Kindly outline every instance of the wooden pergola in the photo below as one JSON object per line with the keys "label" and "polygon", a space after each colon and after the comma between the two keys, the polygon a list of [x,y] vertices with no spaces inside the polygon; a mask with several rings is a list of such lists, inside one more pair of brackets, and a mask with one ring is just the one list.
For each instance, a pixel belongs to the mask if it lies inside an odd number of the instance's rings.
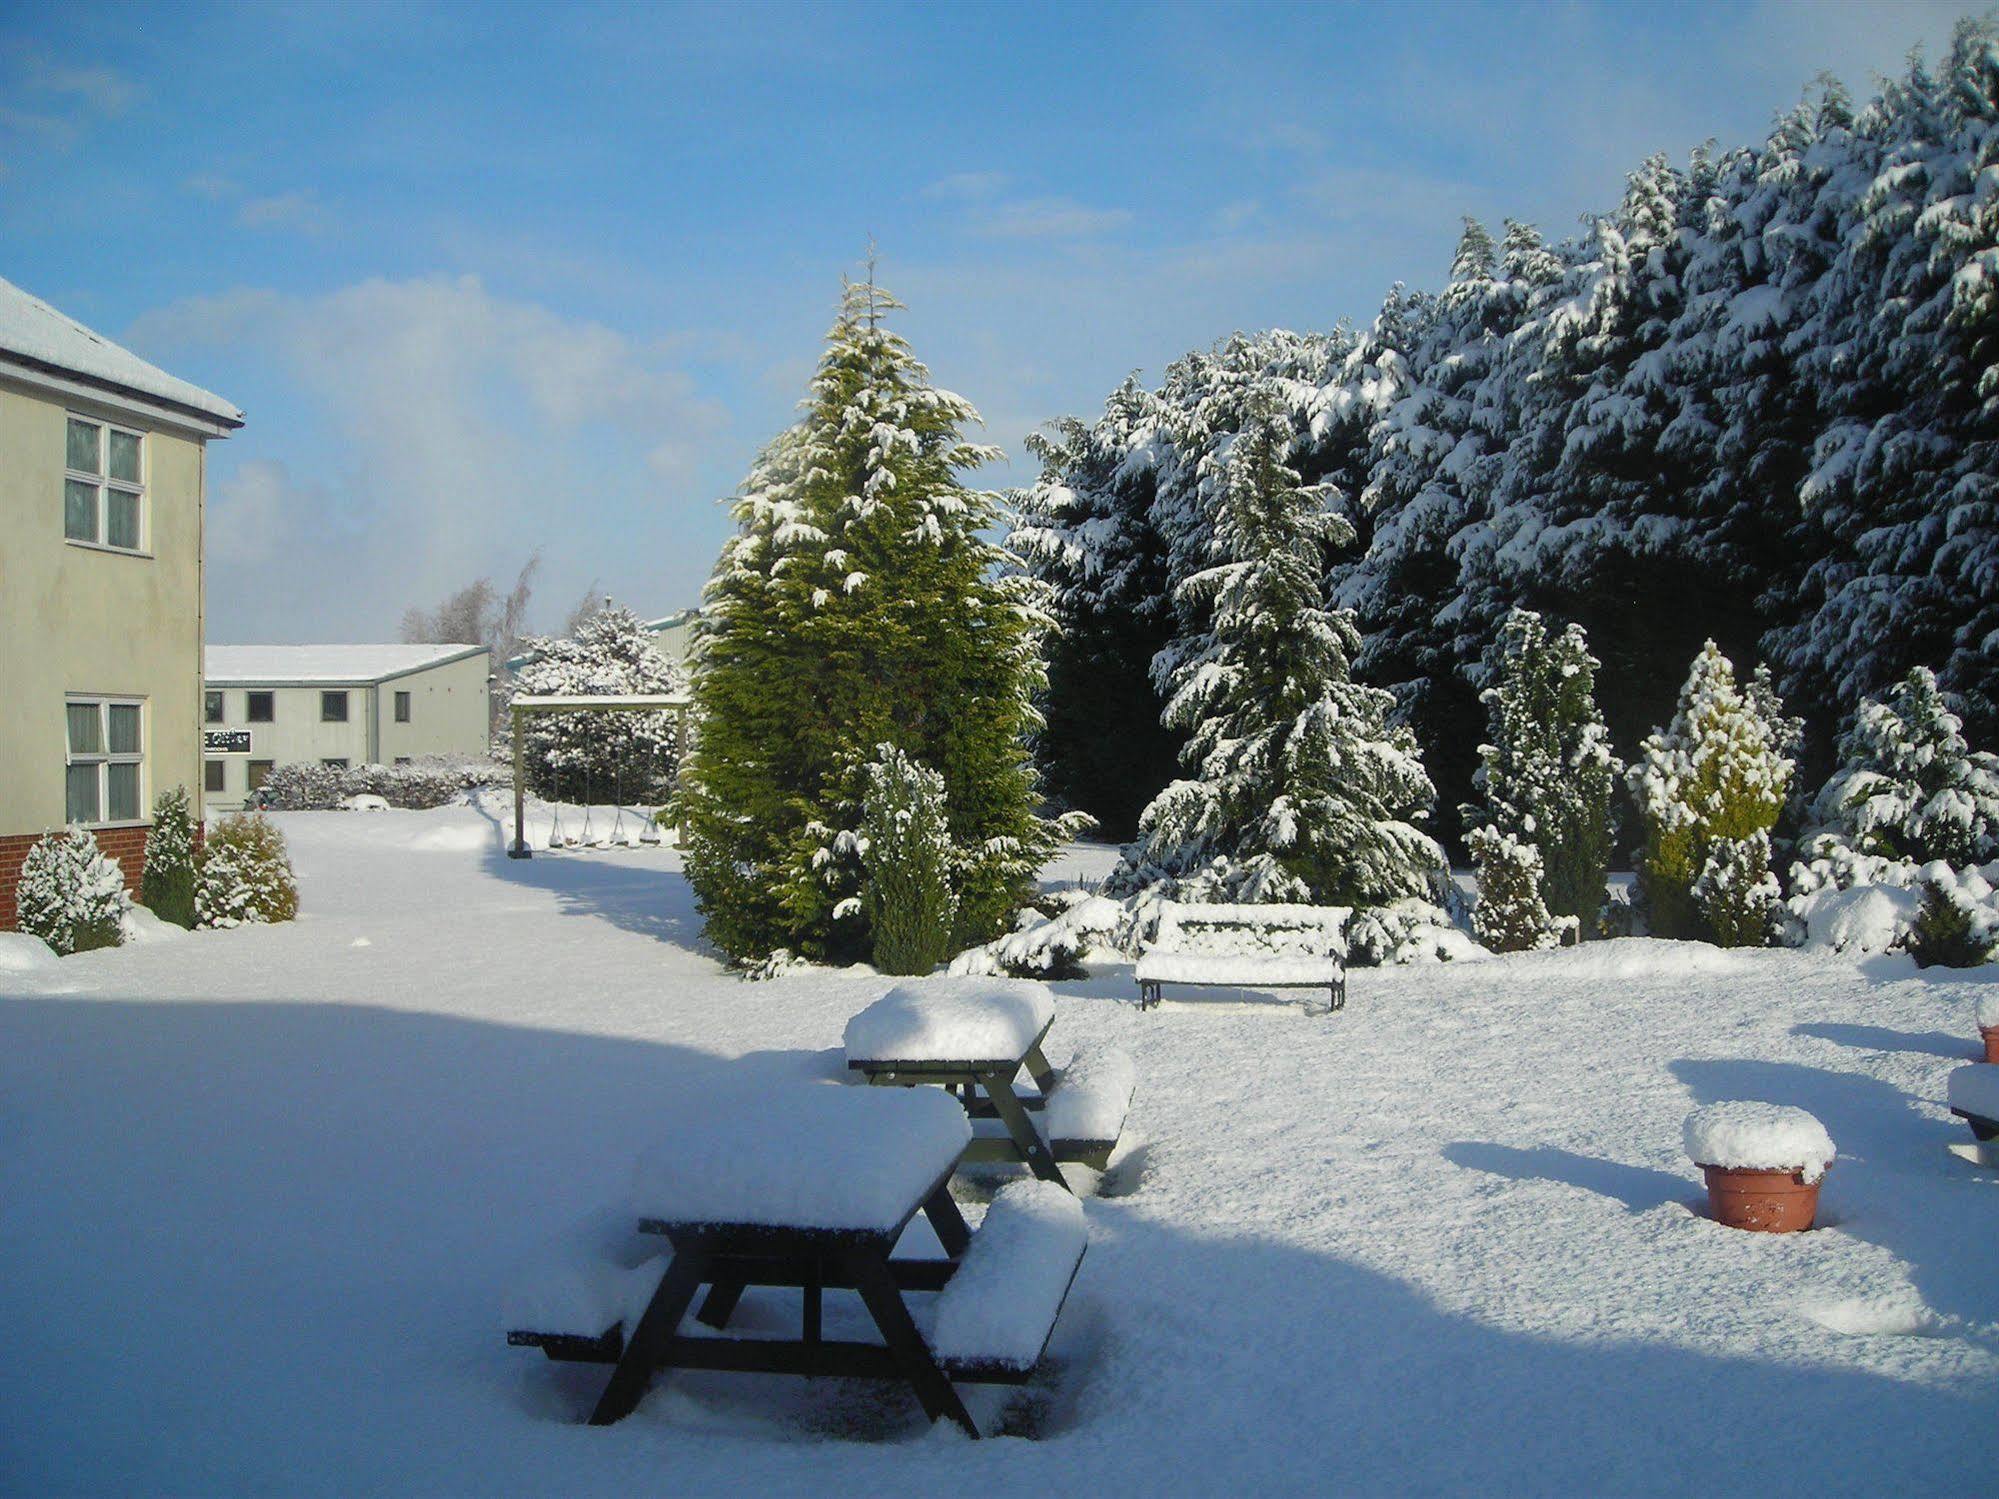
{"label": "wooden pergola", "polygon": [[507,856],[523,860],[533,856],[524,839],[524,817],[526,790],[524,726],[529,715],[583,712],[622,713],[672,711],[680,715],[683,741],[687,711],[693,702],[687,694],[523,695],[516,696],[509,705],[512,729],[515,818],[515,836]]}

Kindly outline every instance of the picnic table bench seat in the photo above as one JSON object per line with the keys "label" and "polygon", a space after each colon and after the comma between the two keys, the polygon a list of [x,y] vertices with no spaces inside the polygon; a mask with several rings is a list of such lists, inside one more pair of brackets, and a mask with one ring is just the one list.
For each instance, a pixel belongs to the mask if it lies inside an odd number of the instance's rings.
{"label": "picnic table bench seat", "polygon": [[1350,908],[1290,904],[1238,905],[1164,902],[1160,907],[1153,935],[1142,950],[1135,969],[1142,1009],[1159,1006],[1163,984],[1218,988],[1325,989],[1329,995],[1328,1012],[1345,1005],[1345,925]]}
{"label": "picnic table bench seat", "polygon": [[1947,1101],[1951,1112],[1966,1121],[1975,1139],[1981,1142],[1999,1139],[1999,1065],[1984,1063],[1970,1063],[1952,1070],[1947,1079]]}
{"label": "picnic table bench seat", "polygon": [[959,1261],[958,1268],[939,1293],[927,1319],[926,1339],[946,1374],[962,1382],[1019,1383],[1029,1378],[1039,1363],[1086,1249],[1087,1229],[1082,1205],[1073,1195],[1049,1183],[1021,1179],[999,1190]]}

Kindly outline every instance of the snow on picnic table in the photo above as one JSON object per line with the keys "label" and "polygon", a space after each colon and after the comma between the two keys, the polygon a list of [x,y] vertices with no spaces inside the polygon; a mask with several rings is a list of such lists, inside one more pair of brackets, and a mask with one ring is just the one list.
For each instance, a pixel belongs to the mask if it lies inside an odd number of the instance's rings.
{"label": "snow on picnic table", "polygon": [[[1943,1107],[1947,1073],[1977,1053],[1972,1011],[1995,974],[1919,973],[1909,962],[1634,941],[1471,964],[1355,972],[1345,1013],[1192,999],[1140,1014],[1128,967],[1058,985],[1050,1061],[1085,1043],[1130,1051],[1139,1076],[1122,1159],[1086,1206],[1091,1241],[1039,1375],[1007,1421],[1038,1438],[971,1445],[890,1385],[680,1374],[611,1431],[578,1426],[605,1373],[506,1347],[492,1329],[520,1263],[564,1226],[623,1194],[669,1098],[837,1077],[845,1021],[892,983],[862,972],[740,984],[700,946],[698,915],[670,848],[503,858],[500,809],[286,815],[307,913],[299,922],[85,955],[0,979],[1,1492],[122,1493],[916,1492],[938,1486],[1122,1493],[1316,1491],[1963,1493],[1986,1485],[1999,1454],[1999,1184],[1943,1152],[1968,1133]],[[1808,1108],[1840,1143],[1816,1233],[1740,1234],[1707,1221],[1679,1126],[1692,1107],[1738,1097]],[[1753,1468],[1729,1456],[1754,1432]]]}

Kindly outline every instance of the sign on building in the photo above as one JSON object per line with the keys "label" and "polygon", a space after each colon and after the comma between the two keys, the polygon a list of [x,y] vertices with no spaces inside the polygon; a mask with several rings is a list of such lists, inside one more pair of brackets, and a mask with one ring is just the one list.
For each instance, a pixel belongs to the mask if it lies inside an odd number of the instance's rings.
{"label": "sign on building", "polygon": [[214,753],[247,754],[251,752],[251,731],[244,729],[204,730],[204,751]]}

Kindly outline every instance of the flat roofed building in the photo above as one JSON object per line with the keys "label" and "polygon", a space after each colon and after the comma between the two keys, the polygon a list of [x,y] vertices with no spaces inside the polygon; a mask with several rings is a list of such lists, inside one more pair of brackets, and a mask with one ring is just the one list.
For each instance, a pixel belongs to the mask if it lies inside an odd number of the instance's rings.
{"label": "flat roofed building", "polygon": [[168,374],[5,280],[0,280],[0,687],[0,930],[15,927],[18,872],[29,848],[45,832],[72,822],[91,827],[136,893],[142,874],[153,799],[162,790],[184,785],[199,813],[203,781],[200,720],[203,623],[203,518],[207,443],[241,427],[244,415],[232,403]]}
{"label": "flat roofed building", "polygon": [[348,644],[208,646],[203,700],[204,782],[209,807],[225,810],[241,807],[271,768],[282,764],[315,763],[350,767],[365,764],[393,764],[425,757],[476,757],[489,751],[491,653],[477,645]]}

